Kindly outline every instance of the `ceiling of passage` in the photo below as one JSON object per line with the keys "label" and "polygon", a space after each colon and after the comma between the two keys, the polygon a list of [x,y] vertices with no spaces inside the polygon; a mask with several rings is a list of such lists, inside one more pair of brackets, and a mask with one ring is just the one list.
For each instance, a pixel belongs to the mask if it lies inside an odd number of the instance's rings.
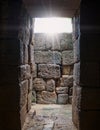
{"label": "ceiling of passage", "polygon": [[67,17],[73,17],[75,14],[78,9],[79,11],[80,1],[81,0],[23,0],[24,3],[28,11],[32,17],[45,17],[52,16]]}

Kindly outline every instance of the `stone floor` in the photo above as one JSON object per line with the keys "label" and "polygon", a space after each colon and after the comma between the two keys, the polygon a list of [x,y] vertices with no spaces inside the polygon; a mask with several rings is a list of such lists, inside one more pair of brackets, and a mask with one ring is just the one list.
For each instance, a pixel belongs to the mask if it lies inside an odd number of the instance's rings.
{"label": "stone floor", "polygon": [[33,104],[31,109],[27,117],[24,125],[23,130],[75,130],[77,129],[73,126],[72,119],[72,109],[71,105],[56,105],[52,104],[48,105],[34,104]]}

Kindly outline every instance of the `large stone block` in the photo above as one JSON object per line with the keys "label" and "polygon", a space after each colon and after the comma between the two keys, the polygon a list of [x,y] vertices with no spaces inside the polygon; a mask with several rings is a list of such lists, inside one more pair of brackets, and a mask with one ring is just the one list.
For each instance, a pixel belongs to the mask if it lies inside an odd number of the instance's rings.
{"label": "large stone block", "polygon": [[61,53],[56,51],[35,51],[34,55],[35,59],[35,63],[42,64],[61,64]]}
{"label": "large stone block", "polygon": [[51,36],[43,34],[35,34],[34,37],[35,44],[34,45],[36,51],[42,50],[41,51],[47,50],[51,50],[55,51],[56,50],[57,51],[66,50],[70,49],[69,50],[73,48],[72,41],[72,35],[71,34],[61,33],[63,34],[59,34],[52,36],[54,35]]}
{"label": "large stone block", "polygon": [[34,46],[31,44],[28,45],[29,55],[29,62],[30,64],[34,63]]}
{"label": "large stone block", "polygon": [[30,69],[30,65],[26,64],[27,65],[21,65],[20,68],[20,79],[21,81],[27,79],[31,78],[31,73],[30,75],[31,70]]}
{"label": "large stone block", "polygon": [[74,51],[73,49],[74,53],[74,62],[78,62],[80,59],[80,37],[74,42],[73,47],[74,45]]}
{"label": "large stone block", "polygon": [[35,78],[33,81],[33,89],[35,89],[37,91],[41,91],[45,90],[46,83],[45,82],[42,78]]}
{"label": "large stone block", "polygon": [[53,92],[55,89],[55,81],[52,79],[48,80],[47,79],[46,90],[46,91]]}
{"label": "large stone block", "polygon": [[61,51],[68,50],[72,50],[73,49],[72,36],[71,34],[62,34],[60,37],[60,49]]}
{"label": "large stone block", "polygon": [[68,94],[58,94],[58,99],[57,103],[60,104],[67,104],[68,102]]}
{"label": "large stone block", "polygon": [[56,87],[56,93],[59,94],[68,94],[68,87]]}
{"label": "large stone block", "polygon": [[37,64],[32,64],[31,67],[32,73],[32,77],[35,78],[37,77]]}
{"label": "large stone block", "polygon": [[67,50],[69,51],[63,51],[62,54],[62,64],[65,65],[72,65],[74,62],[74,58],[73,51],[71,50]]}
{"label": "large stone block", "polygon": [[79,117],[80,119],[79,114],[80,106],[81,92],[81,87],[77,86],[74,86],[73,88],[73,92],[72,105],[72,120],[74,124],[78,129],[79,126]]}
{"label": "large stone block", "polygon": [[27,110],[28,112],[31,108],[32,98],[32,90],[28,95],[27,108]]}
{"label": "large stone block", "polygon": [[79,85],[80,83],[80,62],[74,64],[73,77],[75,83]]}
{"label": "large stone block", "polygon": [[63,75],[61,79],[60,80],[60,86],[65,87],[73,87],[73,75]]}
{"label": "large stone block", "polygon": [[55,92],[42,91],[41,93],[37,93],[37,103],[44,104],[55,104],[57,100],[57,96]]}
{"label": "large stone block", "polygon": [[63,65],[62,68],[62,75],[72,75],[73,73],[73,65]]}
{"label": "large stone block", "polygon": [[52,40],[48,37],[46,36],[48,35],[42,34],[34,34],[34,47],[35,51],[39,51],[50,50],[52,46],[50,40]]}
{"label": "large stone block", "polygon": [[72,38],[74,42],[78,37],[80,34],[80,20],[79,16],[74,16],[76,17],[73,17],[72,21],[73,25],[72,23],[73,27],[73,29]]}
{"label": "large stone block", "polygon": [[20,43],[20,63],[23,64],[28,64],[28,57],[29,59],[28,50],[28,45]]}
{"label": "large stone block", "polygon": [[59,65],[51,64],[46,64],[48,65],[44,64],[39,64],[38,67],[38,76],[44,78],[60,78],[60,66]]}
{"label": "large stone block", "polygon": [[27,103],[28,91],[28,80],[26,80],[22,81],[19,85],[20,85],[20,108],[21,108]]}

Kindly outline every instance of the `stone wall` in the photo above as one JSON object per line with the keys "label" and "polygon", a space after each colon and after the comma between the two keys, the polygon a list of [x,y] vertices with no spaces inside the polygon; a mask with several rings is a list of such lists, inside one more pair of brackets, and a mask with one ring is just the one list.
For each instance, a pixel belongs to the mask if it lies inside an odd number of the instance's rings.
{"label": "stone wall", "polygon": [[31,30],[31,26],[32,22],[30,17],[25,9],[21,0],[16,1],[8,0],[10,1],[6,0],[5,1],[1,1],[0,6],[0,130],[21,130],[22,127],[26,116],[30,108],[30,97],[31,93],[30,91],[32,87],[32,81],[31,75],[32,77],[31,65],[32,61],[31,61],[33,54],[32,56],[33,51],[29,51],[29,49],[32,50],[31,35],[32,37]]}
{"label": "stone wall", "polygon": [[100,83],[100,56],[99,58],[100,52],[100,29],[98,29],[100,25],[100,19],[98,22],[98,17],[100,17],[100,14],[96,13],[95,9],[96,10],[99,10],[99,6],[97,0],[95,3],[93,2],[82,0],[81,2],[80,11],[80,15],[81,16],[77,15],[73,18],[74,31],[73,33],[74,47],[75,45],[74,50],[75,54],[74,55],[76,60],[74,61],[76,62],[74,68],[74,79],[73,98],[72,108],[73,107],[72,113],[73,121],[78,130],[91,130],[100,129]]}
{"label": "stone wall", "polygon": [[34,34],[34,52],[35,70],[36,70],[35,73],[33,83],[33,101],[37,102],[35,103],[51,104],[55,103],[60,104],[64,104],[71,103],[72,101],[73,82],[73,63],[74,63],[72,38],[72,34],[68,34],[64,33],[62,34],[58,34],[54,36],[53,35],[51,36],[44,34]]}

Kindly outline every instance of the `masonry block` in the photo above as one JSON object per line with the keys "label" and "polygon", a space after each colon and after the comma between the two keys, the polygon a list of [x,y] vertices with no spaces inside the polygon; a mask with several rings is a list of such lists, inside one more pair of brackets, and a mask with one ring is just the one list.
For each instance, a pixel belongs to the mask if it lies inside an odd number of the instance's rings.
{"label": "masonry block", "polygon": [[62,75],[73,75],[73,65],[63,65],[62,68]]}
{"label": "masonry block", "polygon": [[74,82],[79,85],[80,83],[80,62],[74,64],[73,77]]}
{"label": "masonry block", "polygon": [[27,103],[28,91],[28,80],[25,80],[21,82],[20,85],[20,108],[21,108]]}
{"label": "masonry block", "polygon": [[23,81],[23,80],[31,78],[31,76],[30,72],[31,74],[30,65],[26,64],[27,65],[21,65],[20,68],[20,80]]}
{"label": "masonry block", "polygon": [[62,64],[65,65],[72,65],[74,62],[74,58],[73,51],[71,50],[67,50],[69,51],[63,51],[62,54]]}
{"label": "masonry block", "polygon": [[33,89],[36,91],[41,91],[45,90],[46,83],[45,82],[42,78],[35,78],[33,81]]}
{"label": "masonry block", "polygon": [[74,41],[73,45],[74,49],[73,48],[74,54],[74,62],[79,62],[80,58],[80,37],[77,37],[79,38],[75,41]]}
{"label": "masonry block", "polygon": [[55,104],[57,100],[57,96],[55,92],[42,91],[41,93],[37,93],[37,103],[39,103],[42,104],[40,103],[45,104]]}
{"label": "masonry block", "polygon": [[51,64],[61,64],[61,53],[56,51],[51,52],[53,51],[35,51],[34,55],[35,57],[35,63],[41,64],[45,63],[43,64],[48,64],[46,63]]}
{"label": "masonry block", "polygon": [[58,98],[57,103],[60,104],[67,104],[68,102],[68,94],[58,94]]}
{"label": "masonry block", "polygon": [[79,86],[73,86],[73,92],[72,105],[72,120],[74,124],[78,129],[79,125],[79,123],[80,115],[79,117],[80,106],[81,92],[81,87]]}
{"label": "masonry block", "polygon": [[60,78],[60,66],[59,65],[51,64],[46,64],[48,65],[44,64],[39,64],[38,67],[38,76],[44,78]]}

